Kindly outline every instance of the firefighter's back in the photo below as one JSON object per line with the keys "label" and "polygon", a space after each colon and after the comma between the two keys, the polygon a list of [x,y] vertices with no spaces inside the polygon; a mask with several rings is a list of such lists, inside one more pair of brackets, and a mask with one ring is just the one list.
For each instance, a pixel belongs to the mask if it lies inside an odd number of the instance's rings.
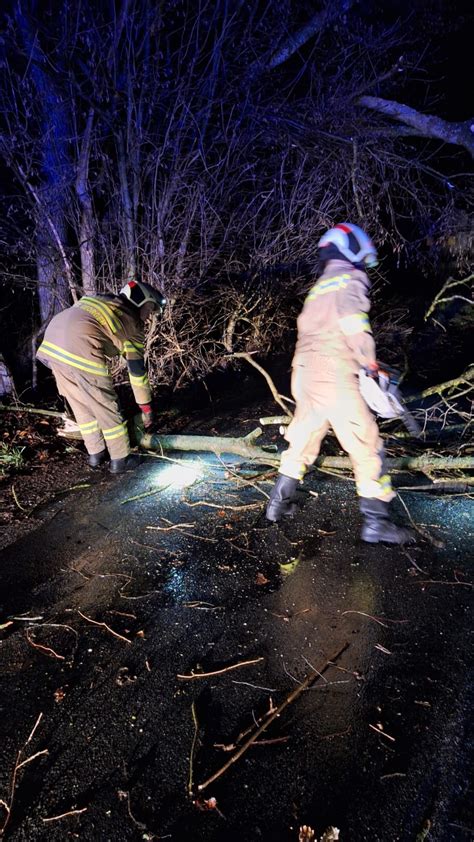
{"label": "firefighter's back", "polygon": [[84,359],[100,363],[101,367],[105,365],[105,356],[110,355],[112,348],[108,335],[109,331],[92,314],[82,307],[75,305],[55,315],[47,327],[37,355],[39,359],[50,364],[51,362],[72,364],[77,357],[77,363]]}

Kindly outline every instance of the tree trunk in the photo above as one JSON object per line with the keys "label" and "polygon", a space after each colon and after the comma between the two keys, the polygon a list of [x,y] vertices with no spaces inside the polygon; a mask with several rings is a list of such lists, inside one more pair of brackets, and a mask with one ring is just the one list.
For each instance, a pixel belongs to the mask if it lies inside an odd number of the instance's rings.
{"label": "tree trunk", "polygon": [[121,194],[121,201],[124,218],[125,253],[123,264],[123,282],[131,280],[135,277],[136,273],[135,246],[135,230],[133,208],[128,180],[125,143],[124,142],[123,135],[119,133],[117,145],[118,163],[118,170]]}
{"label": "tree trunk", "polygon": [[[38,209],[36,217],[36,240],[39,305],[42,325],[69,303],[69,289],[73,282],[64,246],[65,242],[67,195],[67,176],[70,166],[68,151],[68,111],[64,99],[56,89],[51,74],[45,71],[45,58],[40,45],[37,32],[33,31],[31,18],[18,5],[16,18],[24,46],[30,57],[30,72],[41,107],[41,186],[35,189],[27,174],[23,174],[26,185],[35,199]],[[36,12],[36,2],[30,10]]]}
{"label": "tree trunk", "polygon": [[88,179],[92,129],[94,117],[94,109],[90,108],[80,150],[75,187],[80,208],[79,241],[81,263],[82,285],[84,294],[95,294],[97,290],[95,271],[94,248],[94,228],[92,199]]}

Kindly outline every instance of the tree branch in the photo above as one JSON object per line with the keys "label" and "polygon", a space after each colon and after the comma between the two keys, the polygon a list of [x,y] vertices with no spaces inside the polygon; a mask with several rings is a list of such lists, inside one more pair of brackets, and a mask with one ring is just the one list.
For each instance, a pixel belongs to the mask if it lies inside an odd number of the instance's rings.
{"label": "tree branch", "polygon": [[311,39],[317,34],[326,30],[329,25],[346,13],[354,3],[354,0],[330,0],[324,9],[314,14],[310,21],[295,33],[289,35],[282,45],[277,48],[271,55],[269,60],[258,59],[251,64],[248,75],[253,78],[284,63]]}
{"label": "tree branch", "polygon": [[283,63],[303,46],[315,35],[324,31],[335,19],[339,18],[348,11],[353,4],[355,0],[339,0],[336,2],[331,1],[322,11],[316,13],[307,24],[295,33],[290,35],[283,45],[277,50],[273,54],[268,62],[267,69],[273,69]]}
{"label": "tree branch", "polygon": [[423,114],[407,105],[394,101],[372,96],[363,96],[358,99],[358,104],[381,113],[412,128],[419,136],[438,139],[444,142],[464,147],[474,159],[474,119],[460,122],[450,122],[436,116]]}

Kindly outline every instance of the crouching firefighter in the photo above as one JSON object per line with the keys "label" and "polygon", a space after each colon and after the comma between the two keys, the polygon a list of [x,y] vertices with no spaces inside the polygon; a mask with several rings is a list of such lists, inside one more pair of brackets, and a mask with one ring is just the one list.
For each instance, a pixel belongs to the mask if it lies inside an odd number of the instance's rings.
{"label": "crouching firefighter", "polygon": [[272,490],[266,512],[266,518],[274,523],[295,511],[294,496],[299,482],[318,456],[322,440],[331,426],[340,444],[351,458],[363,521],[361,538],[371,543],[386,542],[400,544],[414,540],[411,531],[393,524],[389,514],[389,504],[395,495],[384,466],[383,446],[375,419],[360,393],[359,372],[361,368],[376,378],[378,373],[375,347],[368,316],[370,305],[368,296],[370,284],[365,268],[377,264],[376,249],[368,236],[355,224],[340,224],[329,230],[318,243],[323,272],[309,293],[297,321],[298,335],[292,366],[292,393],[296,403],[295,414],[284,435],[290,445],[282,455],[278,478]]}
{"label": "crouching firefighter", "polygon": [[152,313],[163,311],[166,301],[161,292],[147,283],[133,280],[126,284],[117,295],[84,296],[73,306],[57,314],[49,323],[36,357],[52,370],[59,392],[67,401],[75,417],[88,453],[88,464],[94,469],[110,458],[110,472],[119,473],[133,469],[140,461],[138,456],[131,454],[127,426],[120,412],[117,397],[105,359],[121,355],[126,359],[131,387],[142,414],[145,431],[151,431],[154,422],[151,405],[151,392],[144,360],[144,336],[145,322]]}

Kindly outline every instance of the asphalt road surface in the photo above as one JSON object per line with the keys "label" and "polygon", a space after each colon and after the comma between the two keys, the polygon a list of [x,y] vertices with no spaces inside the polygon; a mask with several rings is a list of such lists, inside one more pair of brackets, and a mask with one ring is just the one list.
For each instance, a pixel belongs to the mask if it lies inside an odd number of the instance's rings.
{"label": "asphalt road surface", "polygon": [[[270,483],[244,484],[237,461],[185,456],[186,470],[169,474],[172,462],[151,458],[135,472],[118,479],[102,473],[50,505],[43,523],[0,553],[0,822],[6,839],[28,842],[67,840],[219,840],[297,842],[300,824],[311,825],[318,840],[328,826],[338,827],[341,842],[472,840],[472,816],[468,809],[470,671],[468,606],[471,596],[472,500],[402,493],[412,518],[434,537],[410,549],[363,545],[358,539],[359,517],[352,483],[317,474],[305,484],[319,496],[305,496],[298,516],[279,526],[266,526],[261,515]],[[310,688],[299,693],[240,756],[208,786],[198,788],[230,761],[260,723],[310,676],[316,677]],[[397,515],[405,521],[406,513],[398,502]]]}

